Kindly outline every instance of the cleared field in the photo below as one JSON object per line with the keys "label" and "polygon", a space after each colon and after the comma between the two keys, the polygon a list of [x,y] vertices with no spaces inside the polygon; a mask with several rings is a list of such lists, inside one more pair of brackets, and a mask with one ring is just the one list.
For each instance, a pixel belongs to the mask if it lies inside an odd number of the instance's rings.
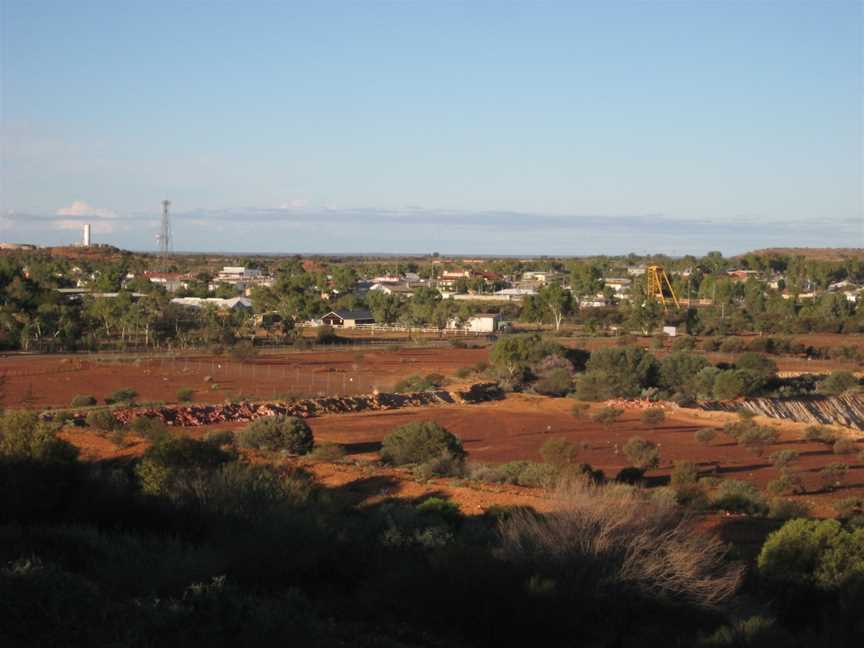
{"label": "cleared field", "polygon": [[141,402],[163,401],[174,402],[179,388],[194,388],[196,401],[217,402],[240,397],[265,399],[274,397],[348,395],[390,390],[395,383],[409,375],[434,373],[451,374],[458,368],[488,360],[488,350],[481,348],[460,349],[448,347],[420,348],[410,347],[398,350],[376,349],[362,351],[338,350],[324,352],[264,354],[244,362],[226,356],[196,355],[174,358],[156,358],[121,356],[9,356],[0,359],[0,403],[7,407],[67,406],[76,394],[92,395],[101,400],[117,389],[129,387],[137,391]]}
{"label": "cleared field", "polygon": [[[720,427],[731,415],[713,412],[671,411],[665,422],[653,428],[639,423],[639,411],[628,411],[608,429],[590,421],[578,421],[569,413],[573,401],[516,395],[505,400],[464,407],[454,406],[328,416],[308,420],[318,441],[344,443],[349,453],[374,458],[382,440],[393,428],[415,420],[434,420],[460,437],[472,461],[496,463],[522,459],[540,461],[539,449],[548,438],[564,437],[581,446],[578,460],[602,469],[610,477],[629,464],[621,449],[630,437],[639,436],[657,443],[660,447],[661,466],[647,474],[650,484],[659,485],[667,482],[674,460],[695,461],[704,473],[713,472],[720,478],[747,480],[762,487],[779,475],[766,456],[780,449],[796,449],[801,457],[795,466],[807,488],[808,494],[800,497],[810,503],[818,514],[831,515],[830,500],[864,493],[864,468],[855,455],[839,457],[824,445],[799,441],[803,424],[763,420],[780,431],[780,440],[761,457],[719,433],[710,447],[695,441],[694,432],[703,427]],[[844,487],[832,492],[824,492],[819,469],[834,462],[849,462],[850,468]],[[858,441],[859,450],[864,448],[864,443]]]}

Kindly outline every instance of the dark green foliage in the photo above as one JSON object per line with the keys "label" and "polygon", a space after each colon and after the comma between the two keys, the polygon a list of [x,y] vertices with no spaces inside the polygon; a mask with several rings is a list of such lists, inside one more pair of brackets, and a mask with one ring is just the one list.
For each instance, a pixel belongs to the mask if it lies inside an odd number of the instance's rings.
{"label": "dark green foliage", "polygon": [[132,432],[144,439],[156,444],[166,440],[171,436],[165,423],[159,418],[154,416],[140,415],[135,418],[130,425]]}
{"label": "dark green foliage", "polygon": [[610,347],[594,351],[586,364],[586,373],[580,378],[576,393],[582,400],[594,400],[621,397],[638,397],[642,390],[657,385],[659,377],[659,365],[652,355],[640,347]]}
{"label": "dark green foliage", "polygon": [[318,344],[333,344],[338,343],[340,339],[332,327],[328,326],[320,326],[315,331],[315,342]]}
{"label": "dark green foliage", "polygon": [[178,402],[188,402],[192,401],[195,393],[194,389],[190,388],[182,388],[178,390],[176,395]]}
{"label": "dark green foliage", "polygon": [[735,363],[736,369],[750,371],[765,378],[773,376],[777,371],[777,366],[774,361],[757,353],[751,352],[746,352],[736,358]]}
{"label": "dark green foliage", "polygon": [[640,421],[644,424],[650,426],[655,426],[665,422],[665,412],[659,408],[650,408],[643,411],[640,416]]}
{"label": "dark green foliage", "polygon": [[438,424],[431,421],[416,421],[394,429],[383,441],[380,453],[383,461],[394,465],[419,464],[445,455],[458,459],[464,458],[466,454],[458,437],[454,435]]}
{"label": "dark green foliage", "polygon": [[440,374],[431,373],[425,376],[413,375],[399,381],[393,388],[394,392],[399,393],[407,393],[438,390],[446,384],[446,377]]}
{"label": "dark green foliage", "polygon": [[821,381],[819,383],[817,388],[820,393],[831,396],[838,396],[848,391],[856,389],[860,387],[860,382],[851,372],[845,371],[835,371]]}
{"label": "dark green foliage", "polygon": [[109,405],[114,404],[122,404],[131,405],[137,397],[138,395],[137,391],[131,388],[125,388],[114,391],[111,395],[104,400]]}
{"label": "dark green foliage", "polygon": [[55,424],[42,421],[33,413],[21,411],[11,411],[0,417],[0,456],[8,459],[37,461],[47,463],[67,463],[74,462],[78,455],[78,450],[71,444],[57,436],[58,428]]}
{"label": "dark green foliage", "polygon": [[721,510],[752,515],[763,515],[769,510],[764,498],[755,486],[748,482],[736,480],[724,480],[720,484],[712,499],[714,507]]}
{"label": "dark green foliage", "polygon": [[698,430],[694,433],[695,439],[700,443],[707,446],[710,445],[713,440],[716,436],[716,430],[713,428],[703,428]]}
{"label": "dark green foliage", "polygon": [[833,505],[839,519],[851,527],[855,527],[864,528],[864,496],[851,496],[836,501]]}
{"label": "dark green foliage", "polygon": [[233,454],[224,451],[214,444],[195,440],[187,437],[177,437],[151,446],[145,453],[140,463],[136,468],[136,473],[140,481],[142,490],[147,494],[164,496],[173,499],[182,499],[190,496],[195,490],[195,484],[206,477],[209,472],[234,458]]}
{"label": "dark green foliage", "polygon": [[86,407],[95,406],[98,401],[94,396],[86,395],[77,395],[72,398],[70,405],[72,407]]}
{"label": "dark green foliage", "polygon": [[709,365],[707,359],[701,355],[680,351],[663,358],[660,364],[660,383],[666,388],[672,391],[694,396],[698,393],[699,387],[694,381],[697,374]]}
{"label": "dark green foliage", "polygon": [[631,437],[624,445],[622,449],[624,454],[630,462],[632,466],[641,470],[648,470],[658,467],[660,460],[660,454],[657,445],[653,442],[642,439],[638,437]]}
{"label": "dark green foliage", "polygon": [[598,423],[607,428],[611,427],[624,413],[624,409],[607,406],[597,411],[592,417],[593,422]]}
{"label": "dark green foliage", "polygon": [[578,453],[578,447],[570,441],[564,438],[559,437],[547,440],[540,448],[540,454],[544,461],[560,471],[570,464],[574,462]]}
{"label": "dark green foliage", "polygon": [[253,421],[236,435],[240,447],[273,452],[279,451],[297,455],[303,455],[308,453],[313,449],[314,439],[312,431],[303,419],[279,415],[277,416],[259,418]]}
{"label": "dark green foliage", "polygon": [[590,409],[590,405],[587,403],[581,402],[577,402],[572,405],[571,412],[574,418],[578,420],[583,420],[587,415]]}
{"label": "dark green foliage", "polygon": [[573,381],[570,372],[563,368],[557,368],[542,376],[534,385],[534,390],[541,394],[549,396],[563,396],[570,392],[573,386]]}
{"label": "dark green foliage", "polygon": [[119,422],[111,411],[106,409],[90,411],[85,418],[86,424],[90,427],[101,432],[108,432],[116,429],[120,426]]}

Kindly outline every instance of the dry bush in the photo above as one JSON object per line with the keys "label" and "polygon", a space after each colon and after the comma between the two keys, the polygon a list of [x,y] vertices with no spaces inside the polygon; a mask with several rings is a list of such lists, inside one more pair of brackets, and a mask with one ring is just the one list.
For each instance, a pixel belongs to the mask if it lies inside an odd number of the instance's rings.
{"label": "dry bush", "polygon": [[649,498],[640,490],[620,485],[597,485],[584,481],[572,481],[557,491],[556,496],[560,509],[554,514],[542,517],[532,513],[518,510],[499,524],[501,543],[497,554],[506,561],[529,566],[538,572],[553,576],[561,583],[576,583],[586,596],[614,596],[634,592],[646,597],[682,601],[708,608],[716,607],[735,593],[742,579],[743,566],[724,561],[725,546],[715,536],[695,531],[690,518],[667,498]]}

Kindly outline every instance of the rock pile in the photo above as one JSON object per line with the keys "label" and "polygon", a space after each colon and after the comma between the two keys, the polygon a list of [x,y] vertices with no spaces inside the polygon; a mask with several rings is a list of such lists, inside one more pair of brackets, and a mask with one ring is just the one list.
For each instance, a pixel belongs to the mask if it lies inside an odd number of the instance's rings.
{"label": "rock pile", "polygon": [[[445,390],[427,391],[402,394],[386,393],[359,396],[315,398],[286,402],[239,402],[216,405],[168,406],[154,408],[123,408],[112,411],[120,423],[127,424],[137,417],[146,416],[160,419],[168,425],[180,427],[192,427],[233,422],[247,422],[257,418],[280,415],[307,418],[329,414],[394,409],[456,403],[469,404],[501,398],[503,394],[495,383],[478,383],[463,391],[451,392]],[[84,425],[84,413],[77,413],[72,417],[76,425]]]}

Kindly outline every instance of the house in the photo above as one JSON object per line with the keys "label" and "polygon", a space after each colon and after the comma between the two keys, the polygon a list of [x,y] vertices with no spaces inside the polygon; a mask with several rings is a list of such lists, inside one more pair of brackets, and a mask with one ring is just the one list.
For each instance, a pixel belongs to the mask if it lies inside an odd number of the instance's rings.
{"label": "house", "polygon": [[369,311],[364,309],[358,309],[356,310],[342,310],[330,311],[321,318],[322,324],[330,326],[345,328],[355,328],[359,325],[375,324],[375,320]]}
{"label": "house", "polygon": [[758,278],[759,274],[759,271],[738,269],[736,270],[731,270],[726,272],[726,275],[735,282],[744,282],[751,278]]}
{"label": "house", "polygon": [[373,284],[398,284],[402,282],[402,278],[398,275],[381,275],[372,278]]}
{"label": "house", "polygon": [[383,292],[384,294],[391,295],[398,295],[406,297],[406,298],[413,297],[414,293],[414,288],[407,284],[394,284],[374,283],[369,289],[369,291]]}
{"label": "house", "polygon": [[579,300],[579,308],[602,308],[610,305],[610,301],[601,293],[591,297],[585,297]]}
{"label": "house", "polygon": [[227,299],[217,298],[208,298],[184,297],[182,298],[172,298],[171,303],[187,307],[200,308],[210,305],[214,306],[220,310],[235,310],[241,308],[248,309],[252,309],[252,303],[250,299],[243,297],[236,297]]}
{"label": "house", "polygon": [[551,271],[525,271],[522,276],[522,280],[528,282],[536,282],[542,284],[548,283],[557,276],[558,273]]}
{"label": "house", "polygon": [[187,289],[192,278],[190,275],[185,274],[165,272],[145,271],[144,276],[152,283],[163,287],[167,292],[172,293],[176,292],[181,289]]}
{"label": "house", "polygon": [[454,286],[459,279],[466,279],[470,278],[471,274],[468,270],[461,270],[459,271],[446,271],[442,272],[438,279],[438,286],[441,287],[450,288]]}
{"label": "house", "polygon": [[448,323],[448,329],[460,329],[478,333],[494,333],[499,329],[501,318],[500,314],[494,313],[489,314],[476,314],[471,316],[460,325],[460,321],[456,319],[451,319]]}
{"label": "house", "polygon": [[629,290],[632,284],[632,279],[628,278],[606,278],[604,281],[604,285],[610,288],[617,294],[623,293]]}

